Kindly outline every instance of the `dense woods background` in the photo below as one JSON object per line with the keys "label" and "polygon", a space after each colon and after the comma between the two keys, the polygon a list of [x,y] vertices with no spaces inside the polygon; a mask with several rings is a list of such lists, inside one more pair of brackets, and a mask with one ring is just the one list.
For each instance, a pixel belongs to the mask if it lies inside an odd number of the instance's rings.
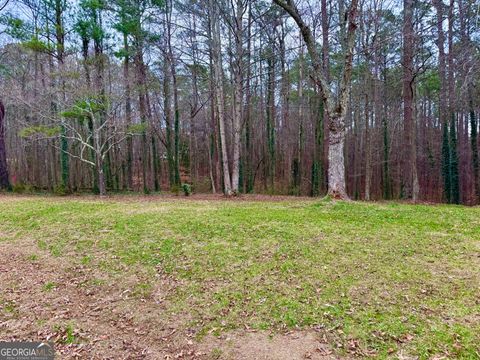
{"label": "dense woods background", "polygon": [[[327,193],[328,143],[331,127],[321,90],[315,81],[315,66],[296,23],[279,4],[261,0],[106,0],[13,0],[0,5],[0,100],[0,163],[0,187],[21,190],[33,188],[65,193],[79,191],[176,191],[186,182],[199,192],[259,192],[317,196]],[[478,118],[480,107],[480,4],[474,0],[423,1],[359,0],[355,20],[356,27],[351,76],[345,119],[345,143],[344,152],[347,194],[354,199],[409,199],[471,204],[479,203],[480,191],[478,148]],[[349,0],[285,1],[295,6],[313,35],[322,66],[321,71],[333,93],[340,93],[348,44]]]}

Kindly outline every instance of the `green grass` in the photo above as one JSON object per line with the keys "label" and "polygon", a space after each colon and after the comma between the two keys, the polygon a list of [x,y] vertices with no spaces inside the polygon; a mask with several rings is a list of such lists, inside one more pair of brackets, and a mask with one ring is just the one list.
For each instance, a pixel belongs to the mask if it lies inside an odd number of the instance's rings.
{"label": "green grass", "polygon": [[42,286],[42,290],[45,292],[48,292],[54,290],[57,286],[57,284],[53,282],[47,282]]}
{"label": "green grass", "polygon": [[71,322],[67,324],[59,324],[55,325],[53,329],[56,333],[60,335],[60,342],[63,344],[73,344],[78,342],[78,340],[75,334],[76,334],[74,326]]}
{"label": "green grass", "polygon": [[319,201],[249,202],[198,201],[188,200],[140,202],[134,199],[105,201],[41,198],[10,199],[0,203],[0,241],[17,241],[29,239],[37,244],[39,251],[47,251],[51,256],[64,258],[76,264],[99,269],[110,277],[140,269],[146,274],[133,290],[133,296],[139,300],[152,295],[159,273],[174,279],[177,285],[167,295],[167,314],[186,314],[185,319],[202,334],[246,327],[279,331],[291,328],[322,327],[343,347],[337,350],[342,353],[354,339],[363,353],[382,358],[396,356],[399,351],[425,359],[440,354],[453,358],[473,359],[480,357],[480,209],[455,206],[430,206],[389,203],[374,204]]}

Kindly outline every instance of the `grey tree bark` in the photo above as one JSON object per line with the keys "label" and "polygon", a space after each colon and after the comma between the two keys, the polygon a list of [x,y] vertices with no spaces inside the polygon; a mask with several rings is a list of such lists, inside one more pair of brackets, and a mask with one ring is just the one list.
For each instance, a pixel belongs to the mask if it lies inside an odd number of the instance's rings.
{"label": "grey tree bark", "polygon": [[355,44],[356,22],[358,4],[358,0],[352,0],[350,6],[348,13],[348,26],[344,50],[343,71],[337,96],[331,90],[324,72],[324,65],[317,47],[317,45],[310,28],[303,20],[297,7],[293,0],[274,0],[274,2],[280,6],[293,18],[300,30],[311,58],[314,70],[313,74],[315,82],[321,91],[326,105],[327,114],[329,121],[329,144],[328,157],[329,161],[328,180],[328,195],[334,198],[341,199],[349,199],[346,190],[344,153],[345,131],[345,119],[350,91],[351,76],[352,70],[353,49]]}
{"label": "grey tree bark", "polygon": [[232,192],[236,195],[239,191],[240,160],[241,138],[242,108],[243,98],[243,55],[244,51],[243,46],[243,15],[245,11],[244,6],[244,0],[237,0],[236,5],[234,23],[235,52],[234,69],[234,99],[233,134],[233,151],[232,174],[231,183],[232,181]]}
{"label": "grey tree bark", "polygon": [[228,154],[226,140],[225,118],[224,109],[224,96],[222,86],[223,88],[221,61],[221,42],[219,22],[218,4],[213,0],[209,0],[210,20],[210,42],[213,70],[213,88],[215,105],[215,109],[218,117],[219,131],[221,147],[223,173],[224,191],[225,195],[230,196],[233,194],[229,168]]}
{"label": "grey tree bark", "polygon": [[100,136],[101,136],[99,132],[95,132],[94,137],[94,144],[96,155],[96,167],[98,179],[99,195],[102,196],[106,196],[106,187],[104,169],[104,154],[102,154],[101,143]]}

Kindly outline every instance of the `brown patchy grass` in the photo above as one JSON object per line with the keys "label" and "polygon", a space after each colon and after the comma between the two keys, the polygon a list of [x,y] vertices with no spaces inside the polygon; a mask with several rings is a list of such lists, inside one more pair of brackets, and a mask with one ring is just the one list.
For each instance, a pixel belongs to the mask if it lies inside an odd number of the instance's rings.
{"label": "brown patchy grass", "polygon": [[0,198],[0,325],[0,340],[54,340],[61,358],[164,359],[328,359],[352,356],[371,358],[479,358],[480,304],[479,239],[480,209],[449,206],[422,206],[390,204],[337,203],[290,198],[243,197],[239,200],[223,201],[218,195],[193,198],[122,196],[99,200],[92,197],[53,198],[4,196]]}
{"label": "brown patchy grass", "polygon": [[[256,359],[333,359],[332,352],[321,336],[311,332],[296,332],[286,335],[271,336],[266,332],[240,331],[228,337],[210,336],[199,341],[195,336],[195,331],[186,325],[190,320],[187,314],[166,315],[167,298],[181,283],[172,276],[158,272],[154,276],[156,280],[151,287],[151,273],[140,266],[123,266],[120,274],[102,271],[91,264],[72,262],[69,256],[54,256],[47,250],[39,249],[34,238],[27,238],[12,242],[0,242],[0,253],[4,261],[0,266],[0,341],[39,340],[54,341],[58,359],[84,358],[93,359]],[[94,261],[109,256],[101,252],[96,252]],[[14,197],[1,197],[2,202],[15,202]],[[129,197],[121,197],[121,202],[132,201]],[[13,234],[0,233],[4,239]],[[87,197],[86,201],[98,201],[92,197]],[[60,198],[59,202],[68,202],[70,199]],[[177,198],[166,197],[169,201]],[[142,213],[141,208],[134,213]],[[288,357],[279,357],[280,353]]]}

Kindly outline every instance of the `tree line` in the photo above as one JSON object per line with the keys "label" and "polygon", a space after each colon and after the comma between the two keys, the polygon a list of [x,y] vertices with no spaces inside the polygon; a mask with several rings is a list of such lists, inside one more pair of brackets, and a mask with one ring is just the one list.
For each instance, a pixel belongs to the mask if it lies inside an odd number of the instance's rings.
{"label": "tree line", "polygon": [[373,200],[400,199],[476,204],[480,198],[478,138],[480,43],[480,5],[474,0],[433,0],[427,1],[347,0],[230,0],[82,0],[78,2],[62,0],[12,0],[0,11],[0,188],[33,189],[68,193],[87,190],[103,195],[108,192],[137,191],[145,192],[176,191],[188,183],[198,192],[290,194]]}

